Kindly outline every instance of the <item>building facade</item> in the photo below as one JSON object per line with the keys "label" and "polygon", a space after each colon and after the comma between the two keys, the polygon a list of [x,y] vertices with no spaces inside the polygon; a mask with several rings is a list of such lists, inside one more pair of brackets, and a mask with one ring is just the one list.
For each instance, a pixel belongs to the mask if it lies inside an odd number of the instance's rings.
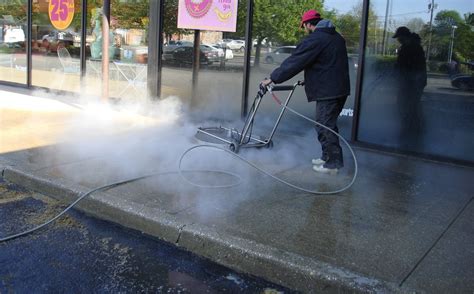
{"label": "building facade", "polygon": [[[341,114],[339,131],[351,141],[368,147],[469,164],[474,164],[474,73],[474,3],[470,0],[450,1],[364,0],[288,1],[248,0],[238,1],[238,16],[236,33],[185,30],[177,28],[178,0],[0,0],[0,83],[18,86],[71,92],[92,97],[102,97],[106,77],[107,96],[124,101],[140,102],[150,99],[178,96],[196,110],[216,119],[232,120],[246,114],[260,82],[290,54],[304,34],[299,28],[300,14],[307,9],[314,8],[320,11],[323,17],[331,20],[347,41],[351,85],[351,94]],[[315,105],[307,103],[303,90],[298,88],[290,106],[306,115],[313,116]],[[297,132],[309,127],[295,118],[285,117],[283,131]],[[258,114],[271,118],[277,114],[278,109],[267,100]],[[393,38],[399,27],[406,27],[405,38]],[[196,50],[192,50],[194,42],[200,42],[199,64]],[[103,48],[108,48],[109,61],[103,62]],[[105,36],[103,22],[109,23],[109,34]],[[303,79],[302,73],[287,83]],[[59,17],[56,21],[51,17],[55,12]]]}

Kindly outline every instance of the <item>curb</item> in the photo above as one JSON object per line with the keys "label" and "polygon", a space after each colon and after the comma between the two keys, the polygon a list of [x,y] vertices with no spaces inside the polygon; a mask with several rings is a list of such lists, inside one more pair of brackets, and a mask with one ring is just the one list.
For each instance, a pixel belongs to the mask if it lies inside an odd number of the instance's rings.
{"label": "curb", "polygon": [[[363,276],[342,268],[338,268],[326,263],[310,258],[284,251],[246,239],[241,238],[217,231],[210,227],[197,224],[185,223],[162,210],[130,202],[105,192],[95,192],[78,203],[75,208],[95,217],[109,221],[139,231],[180,247],[222,265],[237,271],[256,276],[292,289],[305,292],[346,293],[414,293],[415,291],[384,281]],[[47,178],[34,172],[25,172],[0,161],[2,179],[49,196],[61,201],[70,203],[91,189],[61,178]]]}

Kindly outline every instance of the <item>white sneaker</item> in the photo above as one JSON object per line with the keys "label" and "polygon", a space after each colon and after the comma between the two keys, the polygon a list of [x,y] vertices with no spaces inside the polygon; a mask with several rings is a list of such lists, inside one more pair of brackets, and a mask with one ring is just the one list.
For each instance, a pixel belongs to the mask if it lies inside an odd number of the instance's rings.
{"label": "white sneaker", "polygon": [[314,165],[313,168],[313,170],[317,172],[322,173],[333,175],[336,175],[338,173],[338,169],[336,168],[332,169],[324,167],[321,164],[320,166]]}
{"label": "white sneaker", "polygon": [[319,158],[317,159],[312,159],[312,164],[317,166],[321,166],[325,164],[327,162]]}

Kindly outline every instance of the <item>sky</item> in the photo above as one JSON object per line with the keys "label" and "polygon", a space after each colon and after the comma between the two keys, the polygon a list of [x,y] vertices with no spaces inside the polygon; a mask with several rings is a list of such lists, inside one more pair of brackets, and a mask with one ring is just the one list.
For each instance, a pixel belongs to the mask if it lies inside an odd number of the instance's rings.
{"label": "sky", "polygon": [[[428,4],[432,1],[428,0],[371,0],[374,9],[379,17],[384,17],[386,9],[387,1],[390,1],[392,8],[392,16],[397,22],[402,22],[415,17],[419,17],[428,22],[431,14],[428,11]],[[457,10],[462,16],[468,12],[474,12],[474,0],[435,0],[435,4],[439,4],[436,10],[435,8],[434,15],[441,10]],[[330,9],[334,8],[341,13],[345,13],[351,11],[354,6],[363,0],[325,0],[325,6]]]}

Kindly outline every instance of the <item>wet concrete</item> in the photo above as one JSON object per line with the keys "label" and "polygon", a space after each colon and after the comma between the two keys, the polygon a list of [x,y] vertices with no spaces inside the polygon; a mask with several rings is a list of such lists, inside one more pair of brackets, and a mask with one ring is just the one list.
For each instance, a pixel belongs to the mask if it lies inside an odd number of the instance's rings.
{"label": "wet concrete", "polygon": [[[237,270],[258,275],[277,283],[308,292],[355,292],[409,292],[413,289],[430,293],[471,292],[474,286],[471,244],[474,240],[474,233],[468,225],[472,215],[472,206],[474,169],[470,168],[357,149],[360,174],[354,186],[346,192],[331,196],[316,196],[296,191],[218,153],[200,158],[200,154],[189,157],[192,168],[221,168],[238,174],[242,177],[240,186],[226,189],[201,189],[187,184],[176,172],[176,163],[182,151],[198,142],[191,140],[194,130],[176,131],[187,139],[176,142],[159,132],[139,130],[101,139],[110,143],[101,148],[102,140],[90,142],[79,149],[72,145],[57,145],[0,154],[4,178],[69,202],[80,193],[105,184],[154,172],[170,172],[134,182],[92,195],[77,207],[94,215],[153,235]],[[311,189],[330,189],[348,182],[354,169],[346,151],[346,168],[336,177],[313,174],[308,159],[313,155],[301,148],[310,141],[281,134],[276,139],[283,142],[290,141],[292,146],[277,144],[273,150],[248,151],[243,154],[269,171]],[[190,177],[205,183],[232,183],[237,178],[213,174]],[[129,141],[140,142],[133,146],[127,145]],[[291,160],[286,158],[297,153]]]}
{"label": "wet concrete", "polygon": [[[0,244],[0,263],[3,265],[0,270],[0,293],[25,293],[33,290],[38,293],[55,292],[73,292],[77,293],[108,292],[209,293],[232,293],[241,292],[264,293],[292,293],[288,289],[229,270],[170,245],[113,224],[88,217],[81,213],[74,211],[59,219],[49,227],[31,235]],[[22,231],[44,221],[59,211],[62,205],[57,201],[27,190],[20,186],[0,181],[0,233],[2,237],[9,233]]]}
{"label": "wet concrete", "polygon": [[[276,248],[278,252],[270,252],[269,259],[285,252],[358,274],[362,277],[369,277],[410,288],[436,292],[440,289],[452,289],[453,285],[448,274],[444,280],[440,270],[438,279],[430,279],[432,267],[428,270],[420,266],[414,272],[410,273],[420,259],[433,244],[459,210],[472,198],[473,184],[469,181],[474,173],[470,169],[358,150],[357,154],[360,161],[360,177],[350,191],[334,196],[313,196],[295,191],[264,177],[255,175],[242,184],[250,189],[242,191],[241,186],[212,192],[183,185],[180,189],[165,184],[179,180],[179,175],[173,173],[154,177],[114,188],[104,193],[113,200],[111,205],[117,205],[126,211],[135,210],[143,217],[156,218],[157,211],[165,212],[178,222],[169,228],[177,227],[167,240],[179,240],[180,245],[231,267],[247,271],[251,268],[265,269],[276,265],[253,264],[240,268],[241,261],[224,249],[222,243],[239,250],[244,256],[245,248],[239,248],[238,240],[248,240],[268,247],[260,253],[268,253],[268,248]],[[101,159],[85,159],[80,162],[62,163],[60,171],[75,170],[95,170],[101,163]],[[81,183],[91,188],[121,178],[108,173],[106,177],[89,174]],[[466,259],[472,251],[456,249],[460,256],[449,255],[450,247],[441,243],[434,247],[445,246],[436,255],[448,255],[452,266]],[[31,165],[32,172],[53,179],[61,176],[57,168]],[[455,283],[458,290],[473,288],[472,275],[464,275],[458,277],[463,283]],[[219,241],[218,245],[206,243],[206,238],[214,234],[236,237],[233,244],[227,239]],[[282,278],[272,271],[269,276],[275,281],[288,282],[287,277]],[[305,273],[286,284],[297,287]],[[281,172],[287,176],[298,172],[298,167]],[[211,232],[198,233],[203,225],[211,228]],[[462,234],[471,241],[474,236],[469,231]],[[227,256],[223,259],[218,252],[226,252]],[[29,150],[30,155],[42,151]],[[18,155],[3,157],[12,160]],[[163,232],[158,230],[155,235],[160,236]],[[71,173],[66,172],[63,176],[67,178]],[[74,181],[74,177],[70,177],[68,181]],[[254,255],[250,259],[259,260]],[[304,182],[304,177],[297,180]],[[147,206],[147,213],[142,207]],[[198,223],[198,228],[191,229]]]}

